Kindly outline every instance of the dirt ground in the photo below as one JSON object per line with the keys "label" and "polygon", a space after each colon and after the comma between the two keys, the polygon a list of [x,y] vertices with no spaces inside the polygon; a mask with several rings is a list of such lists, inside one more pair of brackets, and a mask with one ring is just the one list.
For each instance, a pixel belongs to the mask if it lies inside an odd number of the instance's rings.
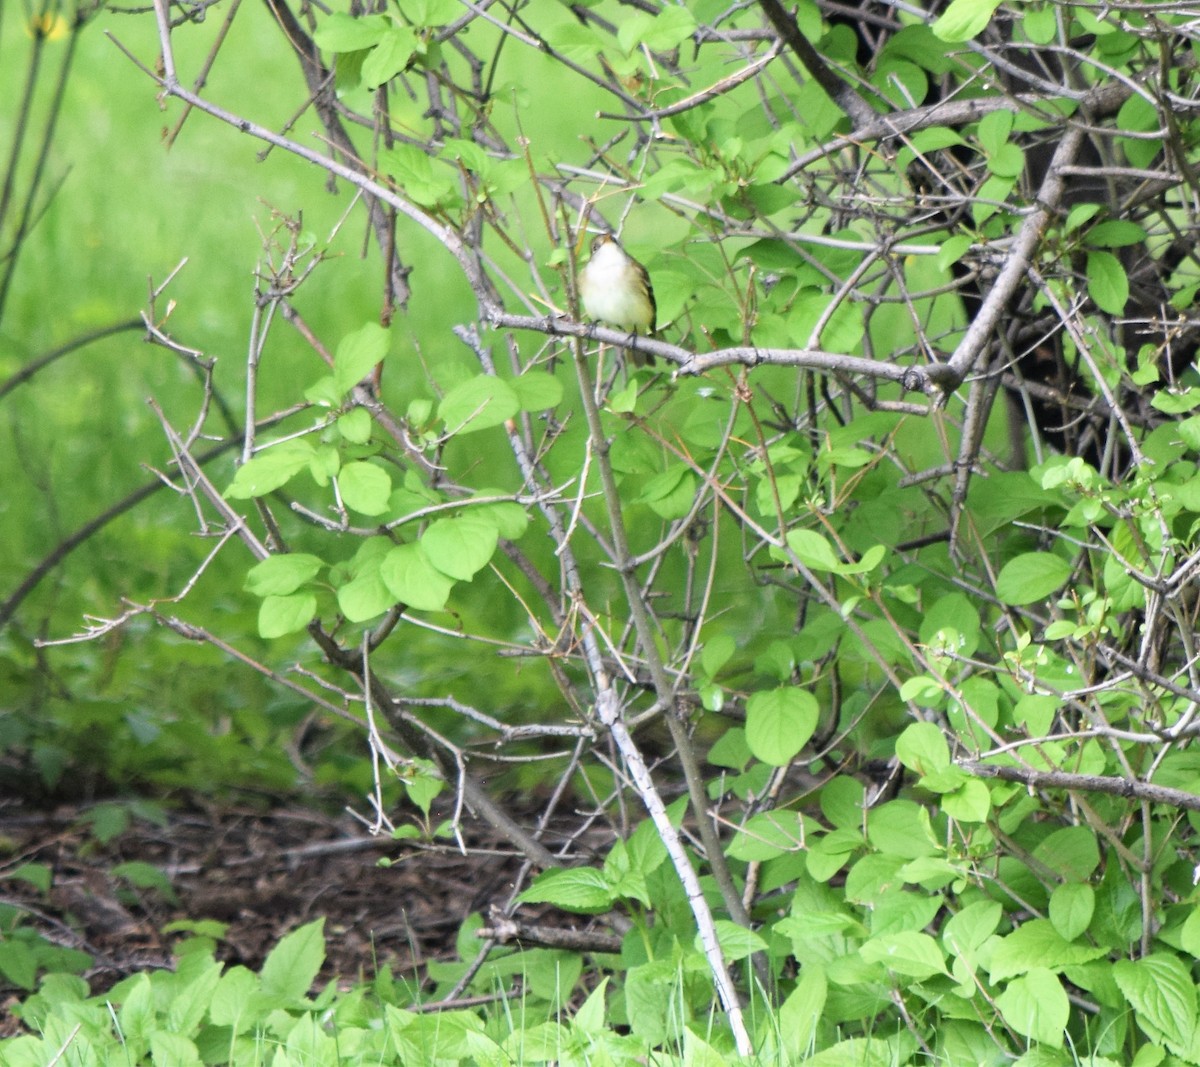
{"label": "dirt ground", "polygon": [[[492,841],[468,841],[469,856],[446,846],[430,847],[373,836],[350,815],[335,817],[300,809],[260,811],[198,807],[173,813],[165,828],[141,821],[102,846],[72,808],[47,813],[0,801],[0,902],[26,910],[26,922],[51,942],[89,952],[96,964],[86,976],[95,992],[106,989],[133,971],[170,966],[172,941],[181,935],[164,935],[161,928],[178,919],[214,919],[229,925],[217,957],[255,970],[283,934],[324,915],[327,956],[321,979],[370,976],[387,963],[396,974],[413,972],[429,959],[453,959],[456,932],[466,915],[506,901],[521,859]],[[154,888],[138,888],[111,873],[116,865],[135,861],[151,864],[166,874],[178,898],[174,902]],[[3,877],[24,863],[47,865],[54,873],[48,897],[24,880]],[[0,1020],[16,991],[0,975]],[[390,869],[377,866],[385,855],[394,862]],[[0,1021],[0,1036],[14,1031]]]}

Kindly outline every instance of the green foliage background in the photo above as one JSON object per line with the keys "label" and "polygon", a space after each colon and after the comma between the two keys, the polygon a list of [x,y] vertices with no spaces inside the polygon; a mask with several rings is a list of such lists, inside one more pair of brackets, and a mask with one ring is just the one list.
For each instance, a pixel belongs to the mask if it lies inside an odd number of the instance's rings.
{"label": "green foliage background", "polygon": [[[325,1008],[342,1015],[347,1057],[630,1062],[663,1053],[706,1063],[748,1053],[777,1062],[1200,1063],[1194,878],[1195,546],[1199,390],[1186,317],[1197,283],[1194,234],[1191,30],[1182,15],[972,3],[890,21],[867,59],[850,28],[803,4],[791,48],[808,72],[830,63],[860,100],[782,72],[656,123],[634,152],[605,140],[604,108],[666,106],[729,75],[726,52],[699,46],[700,25],[730,20],[767,41],[772,7],[587,8],[534,4],[509,29],[543,35],[545,50],[484,22],[438,42],[459,7],[430,0],[389,20],[317,18],[316,43],[338,56],[339,100],[365,117],[378,100],[360,82],[395,47],[405,56],[387,70],[391,149],[358,130],[364,190],[402,208],[396,240],[413,289],[386,333],[379,328],[382,258],[344,181],[330,194],[324,171],[193,112],[169,153],[160,134],[181,116],[100,30],[149,64],[158,48],[151,20],[99,16],[84,30],[45,181],[63,181],[28,241],[1,322],[5,378],[82,332],[130,318],[184,255],[189,262],[155,304],[155,324],[217,362],[212,387],[237,416],[208,412],[207,433],[238,436],[259,281],[295,241],[325,258],[294,294],[260,293],[260,307],[306,324],[265,334],[256,414],[306,405],[259,435],[255,457],[235,466],[236,449],[207,469],[220,494],[159,492],[55,566],[2,634],[4,774],[28,793],[293,788],[292,740],[304,738],[310,777],[334,798],[372,789],[363,690],[384,722],[380,815],[402,839],[462,832],[430,810],[457,790],[542,871],[513,902],[620,916],[620,954],[502,955],[471,971],[487,943],[469,923],[456,961],[429,966],[424,994],[449,999],[526,973],[529,1015],[461,1016],[457,1042],[430,1052],[401,982],[309,1000],[319,932],[287,942],[259,976],[220,971],[207,930],[190,942],[175,979],[131,978],[113,993],[131,1031],[126,1058],[255,1062],[263,1035],[303,1059],[329,1035],[311,1022]],[[4,589],[16,588],[50,546],[159,470],[179,479],[150,395],[177,431],[194,421],[205,397],[194,366],[125,332],[67,355],[3,398]],[[570,317],[576,230],[620,220],[626,246],[649,266],[668,331],[657,374],[617,369]],[[305,95],[292,58],[265,8],[240,13],[204,94],[275,130],[290,123]],[[554,857],[494,799],[468,792],[482,766],[494,789],[537,796],[544,820],[593,809],[606,836],[597,854]],[[1079,113],[1105,124],[1111,153],[1091,168],[1114,184],[1162,168],[1157,198],[1093,201],[1055,184],[1075,164]],[[1057,41],[1079,61],[1074,81],[1031,101],[996,72],[1013,39],[1030,51]],[[100,1042],[110,1018],[76,981],[57,976],[26,1004],[25,1016],[50,1034],[75,1012]],[[299,696],[195,633],[199,627],[278,672],[298,660],[324,684]],[[18,99],[29,43],[0,23],[0,99]],[[459,140],[413,85],[417,69],[453,84]],[[160,601],[88,643],[38,645],[122,609]],[[185,85],[214,39],[209,22],[174,34]],[[1014,460],[997,386],[1025,403],[1027,464]],[[471,105],[469,64],[453,43],[495,63],[487,105]],[[0,966],[22,986],[63,961],[8,952]],[[973,95],[980,109],[938,126],[921,105]],[[197,519],[243,534],[207,564]],[[912,132],[862,134],[878,112]],[[1021,278],[1002,306],[988,299],[1016,265]],[[377,361],[385,368],[378,398],[357,384]],[[1035,378],[1038,360],[1070,369],[1072,381]],[[2,1051],[39,1063],[44,1047],[28,1040]],[[970,332],[992,309],[995,326],[973,350]],[[307,109],[291,134],[320,145]],[[1131,135],[1165,128],[1171,152]],[[1190,62],[1160,63],[1176,34]],[[16,115],[0,115],[5,143],[21,134]],[[1105,71],[1128,96],[1108,103]]]}

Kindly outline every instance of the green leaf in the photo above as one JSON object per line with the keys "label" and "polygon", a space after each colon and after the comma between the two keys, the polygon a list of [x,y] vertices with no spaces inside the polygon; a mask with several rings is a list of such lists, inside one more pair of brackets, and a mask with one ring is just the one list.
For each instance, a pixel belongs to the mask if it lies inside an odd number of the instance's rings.
{"label": "green leaf", "polygon": [[[1034,859],[1068,881],[1086,881],[1100,866],[1101,858],[1096,836],[1090,829],[1084,826],[1070,826],[1055,830],[1039,843],[1033,851]],[[1087,773],[1081,767],[1078,773]]]}
{"label": "green leaf", "polygon": [[430,563],[445,575],[458,580],[469,581],[489,562],[498,544],[498,529],[491,523],[469,515],[460,517],[437,520],[429,526],[420,538],[420,545]]}
{"label": "green leaf", "polygon": [[895,743],[896,756],[905,767],[921,775],[925,775],[950,766],[949,748],[942,732],[935,724],[927,722],[916,722],[907,726]]}
{"label": "green leaf", "polygon": [[803,529],[794,529],[788,532],[786,539],[789,548],[805,566],[818,571],[836,571],[841,563],[828,541],[816,531]]}
{"label": "green leaf", "polygon": [[368,89],[373,89],[384,84],[407,68],[413,56],[423,49],[415,32],[407,27],[391,27],[361,64],[361,79]]}
{"label": "green leaf", "polygon": [[1070,1004],[1059,979],[1046,968],[1033,968],[1026,974],[1013,980],[996,999],[996,1004],[1006,1023],[1018,1033],[1044,1046],[1057,1049],[1063,1047],[1064,1033],[1069,1018]]}
{"label": "green leaf", "polygon": [[336,425],[338,432],[343,439],[353,444],[366,444],[370,439],[372,428],[372,420],[368,411],[361,407],[356,407],[337,418]]}
{"label": "green leaf", "polygon": [[[768,945],[760,935],[730,920],[718,919],[715,923],[719,943],[726,959],[732,961],[744,959],[755,953],[766,951]],[[704,951],[700,936],[698,933],[694,939],[694,947],[699,951]]]}
{"label": "green leaf", "polygon": [[450,171],[442,165],[436,167],[426,152],[416,145],[398,143],[380,152],[379,165],[381,172],[391,177],[409,199],[423,207],[449,206],[458,202],[459,196]]}
{"label": "green leaf", "polygon": [[38,863],[22,863],[4,874],[5,879],[22,881],[34,887],[40,893],[44,895],[49,893],[52,882],[52,868],[44,864]]}
{"label": "green leaf", "polygon": [[394,606],[397,600],[382,578],[380,559],[361,567],[353,579],[337,588],[338,607],[350,622],[364,622],[381,614]]}
{"label": "green leaf", "polygon": [[948,8],[933,24],[932,31],[937,38],[948,43],[961,43],[971,39],[983,31],[989,23],[994,12],[999,5],[999,0],[952,0]]}
{"label": "green leaf", "polygon": [[753,754],[760,760],[773,766],[784,766],[803,748],[815,730],[819,712],[817,701],[808,691],[795,687],[781,687],[770,691],[754,693],[747,702],[746,740]]}
{"label": "green leaf", "polygon": [[1034,552],[1017,556],[1001,569],[996,582],[996,594],[1003,603],[1011,605],[1024,605],[1045,598],[1061,587],[1068,580],[1072,569],[1071,565],[1060,557],[1047,552]]}
{"label": "green leaf", "polygon": [[126,881],[134,887],[153,890],[172,903],[178,903],[178,898],[170,880],[162,869],[152,864],[142,861],[128,861],[114,866],[109,870],[112,876]]}
{"label": "green leaf", "polygon": [[157,1029],[149,1036],[150,1052],[150,1063],[169,1063],[176,1067],[204,1067],[196,1046],[190,1039],[163,1029]]}
{"label": "green leaf", "polygon": [[1003,907],[997,902],[984,900],[969,904],[947,920],[942,932],[943,942],[949,952],[956,955],[972,952],[980,947],[998,928],[1003,916]]}
{"label": "green leaf", "polygon": [[960,822],[985,822],[991,811],[991,794],[987,785],[978,779],[968,778],[955,789],[941,795],[941,809],[947,816]]}
{"label": "green leaf", "polygon": [[1056,931],[1066,940],[1073,941],[1085,931],[1090,923],[1095,909],[1095,893],[1092,887],[1085,883],[1064,883],[1055,887],[1051,894],[1049,905],[1049,918]]}
{"label": "green leaf", "polygon": [[787,1062],[799,1062],[811,1052],[817,1028],[823,1017],[828,988],[824,967],[819,962],[805,962],[795,987],[779,1010],[779,1033],[783,1051],[788,1054]]}
{"label": "green leaf", "polygon": [[505,381],[490,375],[479,375],[464,382],[449,391],[440,403],[438,413],[448,432],[458,434],[474,432],[502,424],[519,412],[521,406],[516,393]]}
{"label": "green leaf", "polygon": [[736,650],[736,641],[727,634],[718,634],[705,642],[701,650],[700,659],[701,671],[709,678],[713,678],[729,660]]}
{"label": "green leaf", "polygon": [[260,974],[262,991],[280,1006],[293,1006],[299,1004],[307,995],[325,958],[325,946],[323,934],[324,919],[320,918],[294,931],[283,938],[269,954],[263,964]]}
{"label": "green leaf", "polygon": [[1026,972],[1037,967],[1044,967],[1057,973],[1070,966],[1087,962],[1107,954],[1105,948],[1068,941],[1061,936],[1048,919],[1034,919],[1026,922],[1001,940],[992,953],[990,964],[991,979],[994,983]]}
{"label": "green leaf", "polygon": [[1116,219],[1099,223],[1088,231],[1084,239],[1088,245],[1101,248],[1123,247],[1142,243],[1146,241],[1148,235],[1142,226],[1127,220]]}
{"label": "green leaf", "polygon": [[519,401],[521,410],[534,412],[556,407],[561,401],[563,392],[560,380],[549,373],[539,371],[528,371],[509,382]]}
{"label": "green leaf", "polygon": [[36,957],[31,947],[26,942],[15,940],[0,941],[0,974],[20,988],[30,991],[35,990],[38,966]]}
{"label": "green leaf", "polygon": [[1009,143],[1002,146],[995,152],[987,155],[987,168],[994,175],[1005,178],[1015,178],[1022,174],[1025,168],[1025,158],[1023,150],[1016,144]]}
{"label": "green leaf", "polygon": [[687,515],[693,504],[696,480],[692,471],[685,464],[675,464],[647,481],[638,499],[648,504],[655,513],[668,521],[681,518]]}
{"label": "green leaf", "polygon": [[260,605],[258,616],[258,631],[260,636],[269,640],[304,630],[317,614],[317,599],[312,593],[304,592],[281,596],[275,595],[267,595]]}
{"label": "green leaf", "polygon": [[340,13],[336,13],[323,20],[314,35],[315,43],[323,50],[342,53],[369,48],[381,40],[388,31],[391,22],[380,16],[371,16],[356,18]]}
{"label": "green leaf", "polygon": [[[501,502],[470,507],[468,514],[479,521],[488,523],[495,527],[499,537],[511,541],[519,539],[525,532],[529,525],[529,514],[523,506],[515,502]],[[484,491],[479,493],[477,497],[491,497],[503,495],[500,491],[492,492]]]}
{"label": "green leaf", "polygon": [[237,469],[232,483],[223,495],[230,499],[245,499],[263,496],[281,487],[310,463],[315,453],[313,445],[306,440],[295,440],[275,446],[264,447],[256,456]]}
{"label": "green leaf", "polygon": [[929,978],[936,974],[947,974],[942,952],[936,941],[926,934],[910,930],[874,937],[863,945],[858,952],[867,963],[881,963],[894,973],[921,979]]}
{"label": "green leaf", "polygon": [[798,851],[806,846],[803,819],[797,812],[765,812],[753,816],[738,830],[729,847],[728,852],[731,858],[748,862],[775,858],[786,853]]}
{"label": "green leaf", "polygon": [[695,17],[684,7],[667,6],[654,17],[643,14],[626,15],[621,21],[617,39],[620,47],[628,54],[641,45],[656,51],[673,49],[691,36],[696,30]]}
{"label": "green leaf", "polygon": [[520,903],[550,903],[564,910],[584,914],[605,912],[611,907],[616,899],[611,885],[602,872],[592,868],[554,868],[541,873],[534,881],[517,899]]}
{"label": "green leaf", "polygon": [[377,364],[383,361],[389,347],[389,336],[386,330],[377,323],[369,322],[356,331],[345,336],[338,346],[334,361],[334,372],[337,388],[344,395],[369,375]]}
{"label": "green leaf", "polygon": [[1177,957],[1163,953],[1155,953],[1138,960],[1119,960],[1113,964],[1113,977],[1136,1014],[1139,1024],[1151,1031],[1151,1037],[1160,1036],[1175,1052],[1188,1053],[1196,1036],[1197,1018],[1197,1000],[1195,984],[1186,965]]}
{"label": "green leaf", "polygon": [[984,116],[980,121],[978,127],[978,137],[981,145],[987,153],[994,154],[1007,144],[1015,121],[1015,116],[1013,112],[1003,109],[999,109]]}
{"label": "green leaf", "polygon": [[939,271],[947,271],[951,265],[958,262],[970,249],[973,243],[972,237],[960,234],[950,237],[944,241],[936,258],[936,263]]}
{"label": "green leaf", "polygon": [[257,596],[284,596],[293,592],[316,576],[324,565],[323,561],[317,556],[301,553],[281,553],[270,556],[253,567],[247,574],[244,587],[247,592]]}
{"label": "green leaf", "polygon": [[407,544],[391,549],[380,566],[380,575],[387,588],[393,595],[394,599],[416,610],[439,611],[444,608],[454,583],[434,566],[418,544]]}
{"label": "green leaf", "polygon": [[384,514],[389,510],[389,499],[392,489],[390,475],[381,467],[371,462],[357,461],[346,464],[342,467],[337,480],[342,501],[347,507],[364,515],[372,516]]}
{"label": "green leaf", "polygon": [[1108,252],[1100,251],[1091,251],[1087,257],[1087,284],[1088,292],[1092,299],[1101,310],[1113,315],[1123,314],[1129,295],[1129,282],[1125,271],[1117,257]]}

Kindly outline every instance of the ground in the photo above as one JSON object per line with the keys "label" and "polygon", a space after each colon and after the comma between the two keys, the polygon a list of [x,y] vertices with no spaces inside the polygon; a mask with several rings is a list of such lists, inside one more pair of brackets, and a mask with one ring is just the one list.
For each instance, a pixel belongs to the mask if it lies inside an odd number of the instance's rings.
{"label": "ground", "polygon": [[[219,959],[256,969],[284,933],[324,915],[327,956],[321,979],[367,977],[387,963],[396,974],[411,972],[429,958],[453,959],[456,932],[466,915],[506,901],[521,859],[489,842],[473,841],[470,856],[448,846],[429,847],[373,835],[350,815],[331,816],[299,808],[266,811],[207,807],[194,803],[168,814],[164,827],[139,819],[102,845],[80,809],[60,808],[49,813],[0,802],[0,903],[20,908],[28,925],[53,943],[80,949],[93,957],[96,966],[86,975],[94,991],[106,989],[133,971],[170,966],[172,942],[183,934],[163,934],[163,928],[176,920],[214,919],[229,926],[217,952]],[[154,885],[137,887],[113,871],[128,863],[147,863],[165,874],[176,899]],[[48,896],[23,879],[4,877],[23,864],[42,864],[53,872]],[[18,991],[0,975],[0,1020]],[[145,868],[126,868],[142,883]],[[0,1037],[15,1031],[0,1021]],[[380,857],[392,858],[393,866],[379,867]]]}

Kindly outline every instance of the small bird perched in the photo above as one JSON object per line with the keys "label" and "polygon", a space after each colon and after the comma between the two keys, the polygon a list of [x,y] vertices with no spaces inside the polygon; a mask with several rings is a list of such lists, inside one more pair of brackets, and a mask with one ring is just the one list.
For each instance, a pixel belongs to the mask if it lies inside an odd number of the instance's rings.
{"label": "small bird perched", "polygon": [[[634,334],[641,332],[649,336],[656,331],[656,302],[648,273],[643,265],[628,255],[611,234],[601,234],[592,242],[590,259],[579,277],[579,288],[584,310],[589,317]],[[634,350],[633,361],[638,366],[654,363],[653,356]]]}

